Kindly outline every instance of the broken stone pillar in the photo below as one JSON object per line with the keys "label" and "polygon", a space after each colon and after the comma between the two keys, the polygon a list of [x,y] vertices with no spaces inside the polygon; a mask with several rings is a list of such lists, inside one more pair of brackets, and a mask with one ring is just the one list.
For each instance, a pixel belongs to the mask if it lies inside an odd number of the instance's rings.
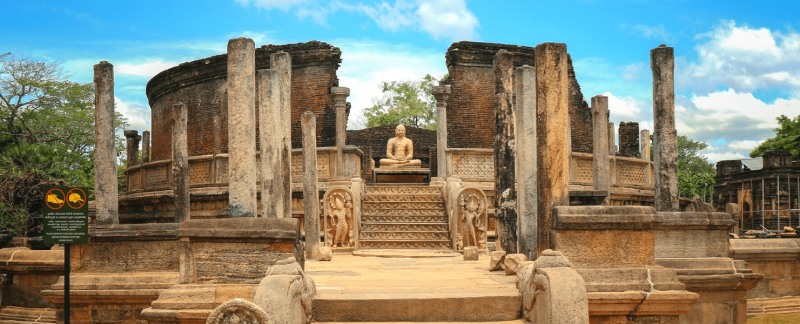
{"label": "broken stone pillar", "polygon": [[650,142],[650,135],[649,130],[640,130],[640,145],[641,159],[649,161],[650,159],[650,151],[651,147]]}
{"label": "broken stone pillar", "polygon": [[104,60],[94,66],[95,102],[95,128],[94,164],[95,174],[94,179],[96,215],[97,223],[103,225],[118,224],[118,180],[117,175],[114,127],[115,123],[114,100],[114,82],[113,65]]}
{"label": "broken stone pillar", "polygon": [[261,159],[260,163],[261,173],[261,217],[278,218],[285,215],[283,201],[290,198],[290,192],[285,192],[281,175],[281,149],[283,145],[283,134],[281,130],[282,123],[274,117],[280,115],[280,73],[274,70],[265,69],[257,71],[259,114],[259,140],[261,151]]}
{"label": "broken stone pillar", "polygon": [[526,65],[516,69],[516,104],[515,108],[516,114],[515,141],[516,159],[515,163],[517,183],[516,187],[517,191],[518,238],[519,246],[518,253],[525,255],[528,260],[535,260],[538,252],[537,195],[537,135],[536,68]]}
{"label": "broken stone pillar", "polygon": [[173,157],[173,176],[175,184],[174,195],[174,215],[176,223],[181,223],[191,218],[190,217],[189,174],[187,133],[188,129],[188,110],[185,104],[181,103],[173,104],[173,128],[172,135]]}
{"label": "broken stone pillar", "polygon": [[[291,56],[283,51],[271,54],[270,61],[271,69],[278,71],[280,75],[280,114],[276,117],[272,117],[282,125],[279,129],[282,135],[281,162],[281,178],[283,181],[284,192],[291,194],[291,115],[291,71],[292,65]],[[291,199],[288,195],[283,201],[284,207],[284,214],[278,218],[291,218]]]}
{"label": "broken stone pillar", "polygon": [[142,159],[141,163],[146,163],[150,162],[150,131],[146,130],[142,132]]}
{"label": "broken stone pillar", "polygon": [[568,82],[568,57],[566,44],[560,43],[544,43],[536,46],[535,50],[537,99],[537,126],[538,206],[538,249],[540,254],[543,250],[552,248],[551,230],[553,225],[553,207],[558,206],[568,206],[569,162],[571,150],[569,143],[570,135],[569,131],[568,102],[569,95]]}
{"label": "broken stone pillar", "polygon": [[126,154],[127,164],[126,168],[130,168],[136,165],[137,160],[138,148],[138,141],[135,139],[139,136],[137,130],[124,130],[123,133],[126,138]]}
{"label": "broken stone pillar", "polygon": [[214,154],[221,154],[221,125],[219,116],[214,115],[212,121],[213,150]]}
{"label": "broken stone pillar", "polygon": [[496,210],[495,215],[497,231],[497,236],[501,238],[502,250],[512,254],[518,252],[517,239],[517,222],[515,176],[514,134],[513,87],[513,54],[505,50],[499,50],[493,59],[493,70],[495,81],[495,141],[494,146]]}
{"label": "broken stone pillar", "polygon": [[336,161],[336,177],[344,177],[345,173],[344,168],[344,158],[343,151],[346,141],[346,126],[347,122],[346,117],[346,99],[350,93],[350,89],[345,87],[331,87],[331,93],[334,99],[336,112],[336,146],[337,150]]}
{"label": "broken stone pillar", "polygon": [[446,101],[451,92],[451,85],[442,85],[440,81],[440,85],[432,87],[432,94],[436,97],[437,117],[436,121],[437,125],[437,176],[443,179],[447,177],[448,167],[446,158],[447,140],[447,126],[446,109],[447,103]]}
{"label": "broken stone pillar", "polygon": [[609,155],[611,156],[615,156],[616,154],[616,145],[614,123],[612,122],[608,122],[607,126],[608,130],[607,129],[608,135],[608,145]]}
{"label": "broken stone pillar", "polygon": [[303,183],[305,240],[306,244],[305,248],[306,258],[310,260],[316,260],[318,257],[318,252],[320,238],[319,227],[319,216],[320,212],[319,201],[319,197],[317,185],[318,178],[317,173],[316,138],[316,125],[315,116],[312,112],[308,111],[300,115],[301,119],[303,151]]}
{"label": "broken stone pillar", "polygon": [[609,142],[607,121],[609,112],[608,107],[608,97],[600,95],[591,98],[591,108],[593,119],[593,141],[594,145],[593,150],[593,190],[603,190],[610,194],[610,179],[609,150]]}
{"label": "broken stone pillar", "polygon": [[654,153],[655,175],[655,189],[654,206],[657,211],[679,211],[677,132],[675,128],[674,79],[674,49],[663,44],[651,51],[651,67],[653,79],[653,101],[654,133],[653,143],[656,149]]}
{"label": "broken stone pillar", "polygon": [[619,156],[636,158],[639,157],[639,123],[630,121],[628,122],[620,122],[619,127]]}
{"label": "broken stone pillar", "polygon": [[255,135],[255,54],[254,43],[252,39],[240,37],[229,41],[227,46],[228,54],[227,70],[228,92],[228,155],[229,177],[229,211],[230,217],[257,217],[257,205]]}

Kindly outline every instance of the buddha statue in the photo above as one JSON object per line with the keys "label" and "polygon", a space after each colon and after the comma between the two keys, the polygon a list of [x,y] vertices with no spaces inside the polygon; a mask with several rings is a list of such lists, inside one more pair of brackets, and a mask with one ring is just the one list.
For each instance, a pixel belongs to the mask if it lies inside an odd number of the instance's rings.
{"label": "buddha statue", "polygon": [[417,159],[413,159],[413,141],[405,137],[405,127],[402,125],[398,125],[395,131],[396,137],[388,140],[387,147],[386,158],[380,160],[380,167],[405,167],[410,166],[419,167],[422,165],[421,161]]}

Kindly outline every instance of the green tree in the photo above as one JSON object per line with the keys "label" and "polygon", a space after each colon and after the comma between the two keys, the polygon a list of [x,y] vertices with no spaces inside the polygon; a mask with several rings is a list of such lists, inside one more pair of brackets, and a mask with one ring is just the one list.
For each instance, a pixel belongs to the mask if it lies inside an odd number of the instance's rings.
{"label": "green tree", "polygon": [[691,198],[695,195],[701,196],[704,200],[708,200],[713,193],[713,186],[715,183],[716,171],[713,164],[709,162],[707,158],[698,152],[708,147],[708,143],[695,141],[681,134],[678,138],[678,178],[679,192],[681,196]]}
{"label": "green tree", "polygon": [[763,142],[750,153],[750,157],[754,158],[763,156],[766,151],[771,150],[789,150],[794,158],[800,158],[800,142],[796,141],[800,134],[800,115],[793,118],[790,118],[782,114],[781,116],[776,118],[780,127],[773,129],[776,135],[772,138],[770,138]]}
{"label": "green tree", "polygon": [[363,117],[366,121],[366,126],[371,127],[392,124],[400,124],[432,130],[436,130],[436,102],[431,90],[437,81],[429,74],[419,80],[382,82],[382,95],[372,99],[373,106],[365,109]]}

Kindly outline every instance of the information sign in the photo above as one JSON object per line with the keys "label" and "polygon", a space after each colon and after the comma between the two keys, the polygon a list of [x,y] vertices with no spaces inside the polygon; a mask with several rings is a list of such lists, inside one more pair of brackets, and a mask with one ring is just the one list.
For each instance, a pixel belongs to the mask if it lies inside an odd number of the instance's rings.
{"label": "information sign", "polygon": [[46,189],[45,202],[43,210],[44,222],[44,233],[43,237],[44,243],[51,244],[88,244],[88,203],[87,188],[73,187],[52,187]]}

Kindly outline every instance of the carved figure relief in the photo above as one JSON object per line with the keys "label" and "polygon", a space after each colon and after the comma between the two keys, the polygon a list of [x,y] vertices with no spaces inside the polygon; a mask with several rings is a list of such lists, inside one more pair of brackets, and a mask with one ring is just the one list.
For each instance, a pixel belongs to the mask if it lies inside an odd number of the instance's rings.
{"label": "carved figure relief", "polygon": [[457,199],[458,206],[456,209],[457,224],[456,241],[456,246],[460,251],[465,247],[474,246],[481,250],[486,250],[488,222],[488,203],[485,195],[482,190],[472,187],[468,187],[460,190],[457,195]]}
{"label": "carved figure relief", "polygon": [[327,191],[323,198],[324,208],[324,225],[325,245],[331,247],[354,247],[355,240],[354,229],[354,218],[355,214],[354,201],[354,194],[349,189],[343,188],[334,188]]}

